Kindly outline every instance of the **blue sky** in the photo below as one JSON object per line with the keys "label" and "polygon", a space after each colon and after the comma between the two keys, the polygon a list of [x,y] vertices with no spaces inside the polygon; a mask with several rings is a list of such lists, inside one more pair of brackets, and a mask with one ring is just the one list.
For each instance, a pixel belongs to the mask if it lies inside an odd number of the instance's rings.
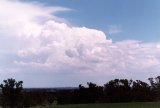
{"label": "blue sky", "polygon": [[[160,1],[158,0],[95,0],[91,2],[92,1],[86,0],[50,0],[39,0],[39,2],[42,2],[48,5],[55,6],[62,6],[73,9],[74,11],[63,13],[58,14],[58,16],[66,18],[69,21],[76,25],[81,26],[86,26],[86,27],[98,29],[104,31],[107,35],[109,37],[113,39],[113,41],[124,40],[129,39],[138,40],[144,42],[156,42],[160,40],[160,29],[159,31],[160,25],[160,6],[159,8]],[[120,29],[121,32],[108,34],[108,30],[109,30],[111,26],[118,26],[117,29]]]}
{"label": "blue sky", "polygon": [[116,78],[121,78],[146,80],[150,77],[155,77],[159,75],[160,63],[160,10],[160,0],[95,0],[91,1],[87,0],[1,0],[0,3],[0,72],[1,77],[0,81],[11,77],[20,80],[24,80],[24,87],[52,87],[77,86],[80,84],[85,84],[88,82],[93,82],[102,85],[109,80]]}

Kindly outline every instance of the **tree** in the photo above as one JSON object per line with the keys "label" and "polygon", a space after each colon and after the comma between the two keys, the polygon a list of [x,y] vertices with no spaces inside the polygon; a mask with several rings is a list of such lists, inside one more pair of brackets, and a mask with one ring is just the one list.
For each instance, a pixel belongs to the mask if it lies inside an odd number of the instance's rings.
{"label": "tree", "polygon": [[132,100],[140,102],[145,101],[152,101],[152,97],[151,99],[152,93],[150,89],[150,86],[145,82],[138,80],[134,81],[133,80],[132,90],[133,94],[133,98],[135,98]]}
{"label": "tree", "polygon": [[112,80],[105,84],[104,87],[104,91],[107,103],[108,102],[130,102],[132,99],[131,90],[131,86],[133,81],[132,80],[122,79],[114,79],[116,80]]}
{"label": "tree", "polygon": [[88,88],[88,96],[91,104],[92,103],[100,102],[103,95],[103,87],[99,86],[98,85],[91,82],[87,82]]}
{"label": "tree", "polygon": [[149,78],[148,80],[150,81],[151,89],[151,90],[153,94],[155,98],[156,96],[156,100],[160,100],[160,76],[155,77],[157,78]]}
{"label": "tree", "polygon": [[23,82],[24,81],[18,81],[18,82],[14,79],[10,78],[10,79],[5,80],[4,79],[3,84],[0,85],[0,87],[2,90],[2,104],[3,108],[22,108],[22,100],[24,99],[21,99],[22,97],[23,84],[22,86]]}

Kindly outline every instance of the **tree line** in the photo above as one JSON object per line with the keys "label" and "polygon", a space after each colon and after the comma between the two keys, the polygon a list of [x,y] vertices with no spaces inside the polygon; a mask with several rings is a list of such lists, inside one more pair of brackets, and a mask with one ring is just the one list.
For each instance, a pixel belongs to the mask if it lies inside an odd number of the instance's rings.
{"label": "tree line", "polygon": [[100,103],[106,103],[127,102],[143,102],[160,101],[160,76],[159,76],[155,78],[148,78],[149,82],[149,84],[140,80],[136,80],[120,79],[116,79],[108,81],[104,86],[100,86],[94,83],[90,82],[87,83],[87,87],[84,86],[80,84],[78,88],[69,90],[67,89],[60,90],[47,92],[48,91],[33,91],[27,92],[23,90],[23,81],[16,81],[16,80],[11,78],[11,79],[4,80],[0,87],[2,91],[0,95],[0,103],[3,108],[27,108],[33,106],[57,104],[71,104]]}

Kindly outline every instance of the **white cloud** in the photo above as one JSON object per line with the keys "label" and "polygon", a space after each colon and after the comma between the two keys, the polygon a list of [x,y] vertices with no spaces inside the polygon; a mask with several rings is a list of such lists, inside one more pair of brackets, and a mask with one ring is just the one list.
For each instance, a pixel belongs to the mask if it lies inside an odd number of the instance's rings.
{"label": "white cloud", "polygon": [[[1,0],[0,3],[0,16],[1,32],[17,36],[22,36],[24,35],[28,37],[32,36],[36,37],[37,35],[38,37],[41,32],[41,25],[46,22],[46,21],[50,19],[56,20],[58,21],[62,19],[52,15],[53,14],[62,11],[69,11],[70,9],[62,7],[47,7],[39,3],[32,3],[34,4],[28,3],[23,3],[19,1],[15,0],[14,1],[8,0]],[[16,28],[20,28],[20,30],[18,29]],[[8,32],[9,31],[11,32]]]}
{"label": "white cloud", "polygon": [[[68,11],[69,9],[61,7],[53,7],[43,6],[42,4],[30,3],[25,3],[18,1],[4,0],[0,2],[0,59],[4,63],[1,63],[0,71],[3,75],[3,78],[10,77],[15,77],[24,80],[26,86],[68,86],[77,85],[80,83],[85,83],[88,81],[92,81],[100,83],[104,83],[108,80],[116,77],[121,78],[125,77],[130,78],[139,78],[143,79],[152,76],[157,75],[160,67],[160,49],[159,44],[151,43],[142,43],[138,41],[130,40],[121,41],[117,42],[112,42],[112,40],[107,39],[106,35],[101,31],[84,27],[76,27],[67,25],[65,22],[58,22],[62,19],[55,16],[54,15],[55,12],[64,11]],[[7,73],[2,73],[3,70]]]}

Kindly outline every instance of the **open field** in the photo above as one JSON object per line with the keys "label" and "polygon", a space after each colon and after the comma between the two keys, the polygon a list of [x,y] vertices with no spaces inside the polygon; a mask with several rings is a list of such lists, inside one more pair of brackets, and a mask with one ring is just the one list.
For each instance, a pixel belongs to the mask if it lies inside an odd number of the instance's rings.
{"label": "open field", "polygon": [[160,102],[148,102],[144,103],[121,103],[107,104],[82,104],[74,105],[76,104],[72,105],[58,105],[50,106],[46,107],[48,106],[44,107],[33,107],[36,108],[160,108]]}

